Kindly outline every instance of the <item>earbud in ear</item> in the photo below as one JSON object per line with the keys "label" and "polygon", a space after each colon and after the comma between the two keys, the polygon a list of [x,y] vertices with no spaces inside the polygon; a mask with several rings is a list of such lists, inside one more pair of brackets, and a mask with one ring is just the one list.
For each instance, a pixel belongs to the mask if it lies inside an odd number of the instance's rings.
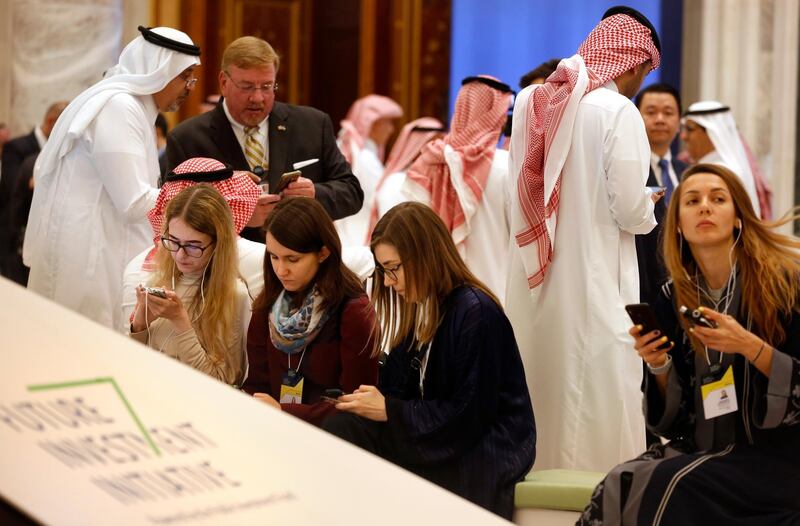
{"label": "earbud in ear", "polygon": [[736,223],[736,227],[737,229],[741,229],[742,227],[742,223],[741,219],[737,219]]}

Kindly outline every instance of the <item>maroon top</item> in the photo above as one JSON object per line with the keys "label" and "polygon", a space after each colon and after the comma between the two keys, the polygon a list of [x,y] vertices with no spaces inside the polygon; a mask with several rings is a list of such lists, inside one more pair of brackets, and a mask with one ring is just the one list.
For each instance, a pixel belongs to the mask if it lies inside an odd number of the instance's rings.
{"label": "maroon top", "polygon": [[[351,393],[361,385],[376,385],[378,378],[378,357],[371,357],[374,341],[373,326],[375,322],[375,314],[365,294],[357,298],[346,300],[332,315],[306,350],[299,371],[304,379],[302,404],[281,404],[282,410],[318,426],[322,424],[325,418],[336,411],[333,404],[319,400],[325,389],[339,388],[346,393]],[[289,367],[289,355],[277,349],[270,340],[268,322],[269,310],[254,310],[250,323],[247,338],[249,374],[242,388],[249,393],[264,392],[279,401],[281,382]],[[291,355],[291,366],[296,369],[302,352]]]}

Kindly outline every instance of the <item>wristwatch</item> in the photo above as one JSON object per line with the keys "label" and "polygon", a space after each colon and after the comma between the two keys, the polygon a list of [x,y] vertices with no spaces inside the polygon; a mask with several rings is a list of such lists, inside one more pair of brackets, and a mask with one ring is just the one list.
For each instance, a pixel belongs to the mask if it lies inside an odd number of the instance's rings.
{"label": "wristwatch", "polygon": [[666,360],[664,364],[658,367],[653,367],[649,364],[647,364],[647,367],[652,374],[656,375],[660,375],[665,374],[669,371],[672,366],[672,358],[668,353],[666,356]]}

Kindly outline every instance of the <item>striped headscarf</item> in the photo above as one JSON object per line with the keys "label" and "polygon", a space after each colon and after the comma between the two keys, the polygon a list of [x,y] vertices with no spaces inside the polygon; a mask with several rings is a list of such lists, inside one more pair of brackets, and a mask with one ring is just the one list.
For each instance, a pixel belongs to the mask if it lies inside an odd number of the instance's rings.
{"label": "striped headscarf", "polygon": [[[468,222],[482,199],[499,139],[512,98],[511,88],[492,77],[482,76],[465,79],[457,97],[449,133],[442,139],[429,142],[407,172],[407,180],[416,200],[426,203],[443,219],[457,245],[463,242],[469,233]],[[452,174],[445,157],[447,147],[456,153],[461,160],[462,174]],[[456,187],[466,189],[459,193]]]}
{"label": "striped headscarf", "polygon": [[422,117],[406,124],[402,129],[389,154],[382,177],[378,182],[375,188],[375,197],[372,204],[370,215],[370,224],[368,230],[368,243],[372,231],[377,223],[379,213],[377,196],[379,191],[388,177],[392,174],[406,170],[409,166],[418,156],[425,145],[443,131],[436,131],[442,129],[442,123],[437,119],[430,117]]}
{"label": "striped headscarf", "polygon": [[517,178],[518,209],[512,211],[512,226],[517,244],[520,248],[527,276],[529,288],[534,289],[543,283],[546,272],[552,259],[559,206],[561,174],[569,149],[578,105],[585,94],[618,77],[625,72],[649,61],[653,70],[660,64],[660,43],[652,26],[643,15],[629,8],[611,8],[579,48],[577,54],[560,62],[556,70],[543,85],[534,87],[527,101],[524,130],[526,147],[521,170]]}
{"label": "striped headscarf", "polygon": [[223,197],[231,209],[234,225],[237,236],[251,219],[261,192],[246,171],[235,171],[219,161],[208,158],[192,158],[183,162],[167,175],[166,182],[161,188],[154,207],[147,214],[154,236],[154,247],[146,257],[142,269],[152,270],[155,256],[163,230],[164,215],[169,202],[183,190],[189,187],[204,183],[213,186]]}
{"label": "striped headscarf", "polygon": [[[338,139],[340,150],[348,162],[352,165],[354,161],[353,156],[353,150],[361,150],[370,134],[373,124],[381,118],[389,118],[394,119],[402,117],[403,110],[394,100],[381,95],[371,94],[356,100],[350,108],[344,120],[340,121],[341,127]],[[380,149],[378,158],[383,161],[384,152],[382,145],[378,145]]]}

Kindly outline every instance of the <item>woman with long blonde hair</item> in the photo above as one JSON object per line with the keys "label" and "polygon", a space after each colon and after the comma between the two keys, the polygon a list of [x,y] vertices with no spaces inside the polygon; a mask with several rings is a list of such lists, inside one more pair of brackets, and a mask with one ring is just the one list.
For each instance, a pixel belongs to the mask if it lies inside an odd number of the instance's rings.
{"label": "woman with long blonde hair", "polygon": [[638,458],[614,468],[599,486],[580,524],[797,524],[800,520],[800,461],[796,444],[800,443],[800,291],[800,239],[778,233],[775,229],[797,218],[793,214],[771,224],[757,218],[750,199],[738,177],[722,165],[698,164],[687,170],[671,198],[662,240],[663,255],[671,277],[654,304],[652,320],[631,328],[635,349],[646,365],[644,384],[646,426],[654,433],[670,441],[666,445],[656,444]]}
{"label": "woman with long blonde hair", "polygon": [[131,336],[143,343],[226,383],[240,385],[244,380],[246,365],[242,318],[249,313],[249,298],[246,287],[239,277],[236,233],[230,209],[224,198],[210,185],[201,184],[183,189],[166,207],[160,246],[156,256],[156,269],[148,287],[137,287],[137,302],[131,327]]}
{"label": "woman with long blonde hair", "polygon": [[396,205],[376,224],[371,241],[377,271],[372,288],[385,347],[391,350],[381,373],[380,388],[367,384],[339,398],[336,407],[340,412],[324,424],[330,432],[396,463],[503,517],[512,518],[514,485],[526,475],[534,462],[536,437],[534,417],[521,360],[512,329],[496,297],[469,270],[460,256],[442,219],[428,206],[414,202]]}

